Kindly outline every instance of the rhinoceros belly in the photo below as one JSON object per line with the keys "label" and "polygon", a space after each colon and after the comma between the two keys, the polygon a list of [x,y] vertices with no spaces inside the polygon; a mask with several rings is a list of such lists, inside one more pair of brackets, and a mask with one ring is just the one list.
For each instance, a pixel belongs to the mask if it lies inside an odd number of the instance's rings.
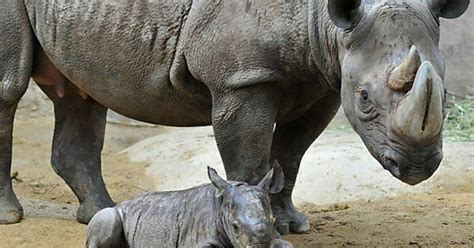
{"label": "rhinoceros belly", "polygon": [[[191,0],[173,1],[134,1],[130,0],[110,1],[95,0],[87,1],[47,0],[43,1],[26,1],[31,24],[42,49],[60,73],[86,93],[102,104],[126,116],[148,122],[167,125],[188,126],[208,124],[210,119],[210,102],[205,87],[192,87],[193,91],[187,92],[186,87],[174,87],[170,79],[170,69],[175,59],[180,31],[191,4]],[[203,90],[196,92],[196,88]]]}

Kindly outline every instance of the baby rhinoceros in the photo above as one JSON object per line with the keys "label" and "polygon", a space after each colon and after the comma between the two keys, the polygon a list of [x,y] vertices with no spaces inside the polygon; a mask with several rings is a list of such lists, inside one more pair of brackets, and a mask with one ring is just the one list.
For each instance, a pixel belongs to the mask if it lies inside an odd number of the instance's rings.
{"label": "baby rhinoceros", "polygon": [[274,219],[271,209],[269,193],[277,193],[282,190],[284,183],[283,173],[277,164],[262,180],[257,186],[251,186],[242,182],[227,181],[221,178],[214,169],[208,167],[208,176],[212,183],[181,191],[148,193],[114,207],[101,210],[94,216],[89,224],[88,233],[87,247],[91,248],[120,247],[158,247],[162,248],[173,247],[235,247],[252,248],[277,247],[282,248],[293,247],[289,242],[275,238]]}

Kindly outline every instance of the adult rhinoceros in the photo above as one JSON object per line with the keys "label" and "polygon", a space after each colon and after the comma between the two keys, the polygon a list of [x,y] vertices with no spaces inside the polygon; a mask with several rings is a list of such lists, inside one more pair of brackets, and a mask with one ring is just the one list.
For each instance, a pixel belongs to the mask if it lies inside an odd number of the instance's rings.
{"label": "adult rhinoceros", "polygon": [[102,179],[100,154],[103,144],[107,108],[132,118],[161,125],[188,126],[213,125],[218,147],[229,179],[255,184],[263,178],[273,160],[280,160],[286,179],[284,191],[271,197],[277,219],[277,226],[281,233],[305,231],[309,229],[307,218],[295,209],[291,197],[301,159],[306,150],[325,128],[342,103],[347,117],[374,157],[398,179],[413,185],[431,177],[442,159],[442,131],[444,100],[444,63],[438,48],[440,17],[453,18],[460,16],[468,7],[470,0],[328,0],[173,0],[168,1],[148,0],[3,0],[0,12],[0,74],[2,81],[0,99],[1,142],[0,171],[0,223],[14,223],[21,220],[22,209],[12,189],[10,179],[12,127],[16,106],[32,77],[54,103],[56,119],[52,153],[52,166],[73,190],[81,203],[76,219],[87,223],[96,211],[114,204],[106,190]]}

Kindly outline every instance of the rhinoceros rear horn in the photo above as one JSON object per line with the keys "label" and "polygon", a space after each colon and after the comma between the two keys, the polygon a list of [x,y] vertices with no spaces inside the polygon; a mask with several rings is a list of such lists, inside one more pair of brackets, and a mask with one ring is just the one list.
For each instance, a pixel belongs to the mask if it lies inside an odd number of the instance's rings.
{"label": "rhinoceros rear horn", "polygon": [[393,70],[391,74],[388,82],[389,86],[392,90],[399,91],[403,91],[407,92],[412,86],[419,68],[421,65],[421,59],[418,51],[416,47],[412,46],[410,50],[409,54],[401,64]]}
{"label": "rhinoceros rear horn", "polygon": [[451,19],[459,17],[466,11],[469,6],[470,2],[470,0],[431,0],[430,5],[434,12],[435,13],[440,17]]}
{"label": "rhinoceros rear horn", "polygon": [[331,19],[336,26],[343,29],[349,29],[353,27],[357,22],[360,13],[359,8],[361,4],[361,0],[328,0],[328,13]]}

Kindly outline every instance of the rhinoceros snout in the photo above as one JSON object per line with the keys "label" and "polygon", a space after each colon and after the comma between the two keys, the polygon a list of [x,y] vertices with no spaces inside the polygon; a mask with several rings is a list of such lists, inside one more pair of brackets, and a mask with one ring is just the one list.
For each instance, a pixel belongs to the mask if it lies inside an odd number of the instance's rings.
{"label": "rhinoceros snout", "polygon": [[405,155],[390,149],[384,152],[384,154],[381,161],[384,168],[390,172],[393,176],[406,183],[410,185],[414,185],[418,184],[427,179],[431,177],[438,168],[442,160],[443,156],[441,151],[430,153],[435,155],[423,155],[413,154],[410,158]]}

